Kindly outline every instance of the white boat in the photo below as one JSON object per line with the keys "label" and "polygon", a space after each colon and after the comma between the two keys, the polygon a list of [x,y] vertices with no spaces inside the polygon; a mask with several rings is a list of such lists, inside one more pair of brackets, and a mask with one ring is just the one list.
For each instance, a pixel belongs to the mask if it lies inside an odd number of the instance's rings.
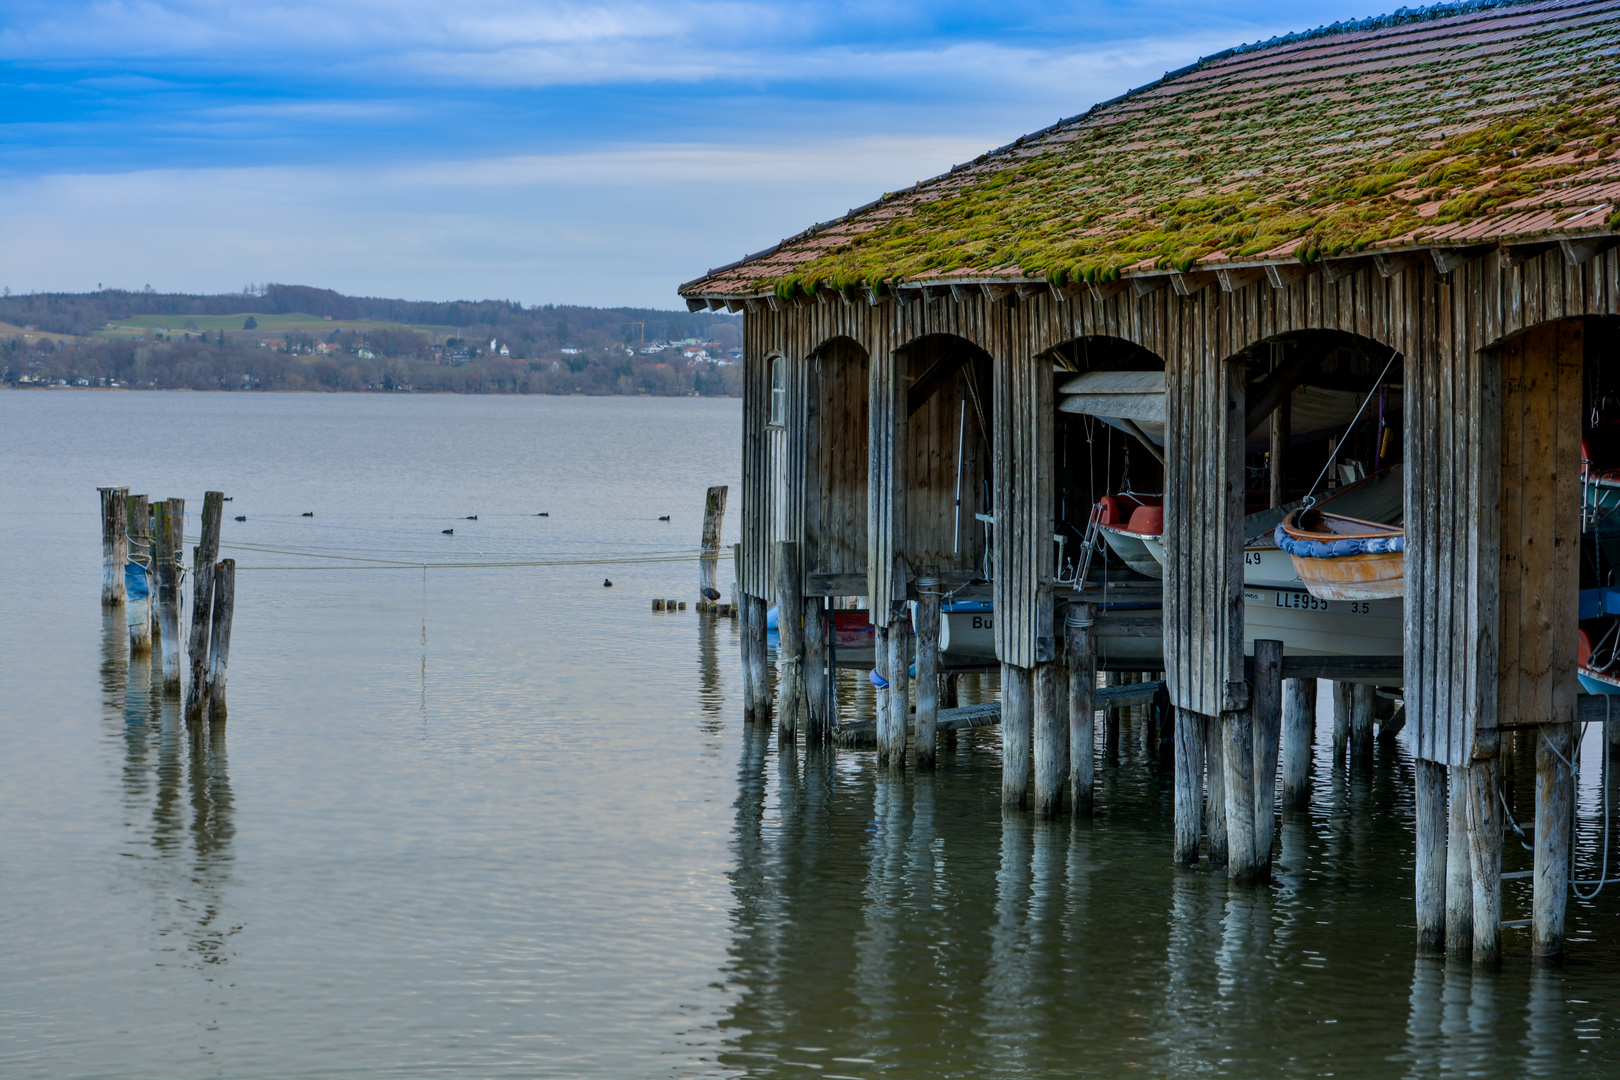
{"label": "white boat", "polygon": [[[996,663],[992,605],[988,602],[972,601],[942,604],[940,646],[949,663]],[[1101,664],[1117,666],[1140,662],[1144,669],[1162,667],[1162,639],[1157,637],[1099,637],[1096,642],[1098,659]]]}
{"label": "white boat", "polygon": [[1161,578],[1163,566],[1147,550],[1145,542],[1163,533],[1163,496],[1137,495],[1130,492],[1103,497],[1093,508],[1091,516],[1097,530],[1114,554],[1132,570],[1149,578]]}

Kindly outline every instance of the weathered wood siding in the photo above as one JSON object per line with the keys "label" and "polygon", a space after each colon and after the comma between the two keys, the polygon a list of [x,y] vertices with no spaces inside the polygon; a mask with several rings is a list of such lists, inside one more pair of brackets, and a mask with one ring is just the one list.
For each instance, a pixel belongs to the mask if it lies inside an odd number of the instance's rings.
{"label": "weathered wood siding", "polygon": [[[915,573],[951,580],[974,576],[982,564],[986,528],[974,515],[989,512],[985,505],[985,482],[991,480],[991,451],[965,380],[974,379],[982,399],[991,397],[990,363],[979,363],[976,347],[961,369],[924,402],[907,424],[906,501],[906,556]],[[908,386],[945,355],[945,348],[908,350]],[[956,501],[959,460],[961,497],[960,523]],[[958,354],[969,347],[958,339],[953,339]]]}
{"label": "weathered wood siding", "polygon": [[808,364],[804,539],[807,574],[866,574],[868,477],[869,363],[865,350],[849,339],[838,337],[821,348]]}
{"label": "weathered wood siding", "polygon": [[[754,313],[747,319],[744,440],[744,544],[749,547],[752,443],[762,424],[764,359],[772,350],[801,359],[832,338],[847,335],[876,359],[930,334],[953,334],[984,349],[996,362],[996,401],[1021,412],[1025,421],[991,420],[1006,445],[996,447],[997,520],[1018,521],[1026,532],[1015,544],[1011,529],[996,528],[998,636],[1007,663],[1028,663],[1039,653],[1041,595],[1051,559],[1048,455],[1037,454],[1036,444],[1050,441],[1050,393],[1035,383],[1034,357],[1073,340],[1102,334],[1131,341],[1166,359],[1182,410],[1232,400],[1228,359],[1256,343],[1309,328],[1343,331],[1403,353],[1410,386],[1404,436],[1408,484],[1406,675],[1409,713],[1420,756],[1450,764],[1465,760],[1476,722],[1493,724],[1500,611],[1496,594],[1497,528],[1475,512],[1500,463],[1480,440],[1492,426],[1469,423],[1488,408],[1489,371],[1505,338],[1529,327],[1568,316],[1620,314],[1620,255],[1614,248],[1578,266],[1568,266],[1556,247],[1511,268],[1489,252],[1442,276],[1428,257],[1413,257],[1387,277],[1369,259],[1331,283],[1317,272],[1277,290],[1261,281],[1228,293],[1213,285],[1186,297],[1164,287],[1140,297],[1129,287],[1104,298],[1087,291],[1060,299],[1047,292],[1015,302],[977,294],[909,303],[849,304],[835,298]],[[1190,657],[1230,657],[1233,623],[1217,609],[1241,571],[1241,552],[1230,536],[1225,551],[1177,544],[1166,583],[1215,578],[1179,601],[1186,614],[1166,615],[1189,662],[1170,672],[1173,698],[1186,707],[1211,712],[1228,673],[1200,668],[1194,688]],[[1221,456],[1216,463],[1170,465],[1167,533],[1223,526],[1240,469]],[[1023,509],[1006,509],[1008,498],[1026,498]]]}
{"label": "weathered wood siding", "polygon": [[872,623],[883,628],[902,618],[900,608],[906,597],[907,562],[905,558],[907,488],[898,478],[904,478],[907,450],[905,356],[890,348],[873,353],[869,371],[869,437],[867,571]]}
{"label": "weathered wood siding", "polygon": [[1055,562],[1052,486],[1054,417],[1052,362],[1019,345],[1028,341],[1029,306],[1008,310],[1004,307],[1003,351],[994,354],[994,459],[993,598],[995,606],[994,633],[1001,662],[1027,668],[1055,658],[1052,591]]}

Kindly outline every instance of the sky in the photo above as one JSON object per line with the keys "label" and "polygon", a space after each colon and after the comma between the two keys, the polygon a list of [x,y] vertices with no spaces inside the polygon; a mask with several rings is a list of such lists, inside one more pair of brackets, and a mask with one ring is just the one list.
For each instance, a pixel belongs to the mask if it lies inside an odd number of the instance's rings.
{"label": "sky", "polygon": [[1086,3],[963,0],[763,3],[752,0],[568,3],[535,0],[0,0],[0,285],[15,292],[137,288],[223,293],[266,282],[306,284],[367,296],[678,308],[677,285],[871,200],[1231,45],[1381,12],[1342,0]]}

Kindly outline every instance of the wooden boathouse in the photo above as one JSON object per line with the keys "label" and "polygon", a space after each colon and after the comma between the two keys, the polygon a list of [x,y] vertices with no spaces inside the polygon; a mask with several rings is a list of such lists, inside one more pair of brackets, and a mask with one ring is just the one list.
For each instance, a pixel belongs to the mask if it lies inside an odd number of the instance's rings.
{"label": "wooden boathouse", "polygon": [[[1174,720],[1176,860],[1223,860],[1234,879],[1267,877],[1280,739],[1285,792],[1304,775],[1310,719],[1297,679],[1400,686],[1416,759],[1418,941],[1498,963],[1501,925],[1499,759],[1505,736],[1537,741],[1533,953],[1562,954],[1578,717],[1592,714],[1576,680],[1583,426],[1602,380],[1620,375],[1620,64],[1620,0],[1441,4],[1224,51],[681,286],[690,307],[746,311],[742,531],[738,567],[750,716],[766,718],[764,608],[780,607],[779,730],[825,738],[825,611],[832,597],[868,597],[889,702],[878,714],[879,757],[893,768],[930,766],[939,693],[938,608],[944,595],[992,598],[1006,801],[1048,814],[1089,809],[1097,643],[1131,620],[1098,608],[1108,597],[1066,571],[1095,497],[1133,483],[1163,486],[1162,659]],[[1405,586],[1398,656],[1294,655],[1286,638],[1245,646],[1244,516],[1308,493],[1325,451],[1295,438],[1288,409],[1306,383],[1401,402],[1368,457],[1404,462]],[[1163,372],[1163,448],[1062,408],[1067,383],[1090,371]],[[908,601],[917,601],[916,727],[907,722]]]}

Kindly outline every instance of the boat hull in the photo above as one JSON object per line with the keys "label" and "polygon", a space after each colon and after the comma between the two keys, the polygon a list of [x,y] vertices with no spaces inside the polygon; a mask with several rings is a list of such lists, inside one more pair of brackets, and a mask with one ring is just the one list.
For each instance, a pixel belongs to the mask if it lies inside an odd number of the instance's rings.
{"label": "boat hull", "polygon": [[1162,578],[1162,565],[1148,549],[1147,543],[1158,538],[1106,526],[1099,526],[1099,531],[1114,554],[1131,569],[1147,577],[1155,579]]}
{"label": "boat hull", "polygon": [[1314,558],[1289,555],[1294,565],[1298,579],[1312,595],[1328,601],[1381,601],[1401,598],[1404,594],[1404,552],[1360,554],[1328,558]]}
{"label": "boat hull", "polygon": [[1400,656],[1403,652],[1404,605],[1401,599],[1329,601],[1300,588],[1282,589],[1244,585],[1245,618],[1244,631],[1245,652],[1252,654],[1254,640],[1268,639],[1282,640],[1286,655]]}
{"label": "boat hull", "polygon": [[[1244,552],[1244,580],[1246,586],[1297,588],[1303,587],[1294,566],[1293,557],[1270,544],[1263,547],[1247,547]],[[1162,536],[1144,539],[1144,546],[1160,565],[1160,573],[1153,576],[1162,576],[1162,563],[1165,557]]]}

